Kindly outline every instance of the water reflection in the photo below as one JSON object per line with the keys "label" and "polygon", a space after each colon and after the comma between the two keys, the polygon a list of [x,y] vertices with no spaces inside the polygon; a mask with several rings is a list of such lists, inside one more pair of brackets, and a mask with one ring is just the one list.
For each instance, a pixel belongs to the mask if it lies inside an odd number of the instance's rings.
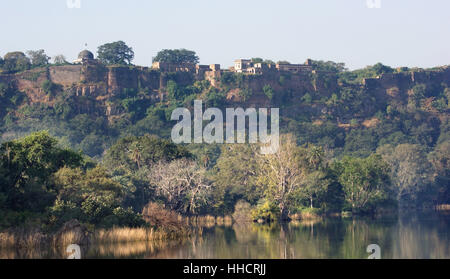
{"label": "water reflection", "polygon": [[[239,258],[266,259],[308,259],[341,258],[366,259],[368,255],[366,249],[369,244],[378,244],[381,248],[382,258],[450,258],[450,216],[432,214],[434,215],[414,215],[377,219],[342,219],[338,218],[282,224],[261,225],[257,224],[236,224],[229,226],[202,227],[192,238],[181,241],[169,242],[108,244],[83,247],[83,258],[164,258],[199,259],[214,258],[226,259]],[[48,251],[42,249],[24,251],[4,250],[0,251],[0,258],[64,258],[64,251]]]}

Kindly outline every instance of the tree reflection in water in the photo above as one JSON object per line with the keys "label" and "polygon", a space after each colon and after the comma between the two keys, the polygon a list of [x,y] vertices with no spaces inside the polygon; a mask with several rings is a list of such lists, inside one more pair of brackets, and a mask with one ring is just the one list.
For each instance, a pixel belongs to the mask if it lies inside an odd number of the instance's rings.
{"label": "tree reflection in water", "polygon": [[[247,258],[256,259],[309,259],[342,258],[365,259],[369,256],[366,251],[367,245],[376,244],[380,246],[382,258],[450,258],[450,238],[449,234],[450,222],[450,216],[433,214],[431,215],[412,215],[388,218],[375,219],[365,218],[350,219],[330,218],[278,224],[263,225],[250,223],[236,224],[229,226],[206,226],[196,228],[196,232],[191,238],[179,241],[162,241],[149,243],[145,242],[96,245],[88,247],[83,247],[83,258],[157,258],[170,259],[174,258],[189,259],[197,258],[204,259],[212,258],[217,259]],[[66,258],[64,250],[59,251],[40,249],[27,249],[23,251],[1,249],[0,258]]]}

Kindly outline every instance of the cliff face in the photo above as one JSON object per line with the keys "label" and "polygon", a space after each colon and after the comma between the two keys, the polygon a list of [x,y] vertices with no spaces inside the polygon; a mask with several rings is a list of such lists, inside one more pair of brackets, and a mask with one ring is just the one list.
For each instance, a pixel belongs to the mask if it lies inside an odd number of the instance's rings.
{"label": "cliff face", "polygon": [[[144,67],[112,66],[106,66],[96,63],[89,63],[84,65],[51,66],[32,70],[16,74],[0,74],[0,82],[12,85],[27,95],[29,102],[52,104],[52,96],[45,92],[42,85],[47,81],[57,85],[57,91],[52,95],[64,92],[70,92],[77,96],[87,96],[95,99],[104,110],[105,115],[121,114],[119,110],[109,107],[108,101],[127,89],[138,89],[148,93],[148,98],[154,102],[159,101],[163,96],[168,80],[175,80],[179,86],[191,85],[196,80],[208,79],[213,86],[221,86],[220,82],[222,71],[208,72],[201,76],[188,72],[166,73]],[[430,71],[407,72],[384,74],[376,78],[365,79],[361,84],[345,85],[339,84],[335,74],[317,72],[297,74],[276,71],[258,75],[245,75],[235,84],[228,86],[228,93],[227,98],[230,103],[244,103],[243,97],[238,93],[244,89],[249,91],[251,96],[244,102],[248,105],[255,106],[269,106],[283,98],[282,102],[295,103],[301,103],[300,99],[307,93],[311,95],[316,95],[320,98],[329,97],[343,86],[348,86],[374,96],[378,102],[387,102],[394,99],[402,103],[407,102],[411,89],[418,84],[425,84],[431,88],[442,83],[450,85],[450,66]],[[274,99],[270,100],[264,94],[262,89],[266,86],[270,86],[275,93]],[[313,109],[320,113],[326,113],[323,107],[309,108],[299,105],[299,109]]]}
{"label": "cliff face", "polygon": [[146,88],[151,91],[157,91],[160,87],[160,73],[146,68],[114,67],[107,67],[97,64],[92,65],[78,65],[54,66],[36,69],[17,74],[4,74],[0,75],[0,82],[13,85],[20,91],[25,92],[33,101],[37,102],[44,98],[39,98],[39,95],[45,94],[41,88],[44,82],[48,81],[61,86],[61,90],[72,90],[79,95],[84,95],[99,96],[108,95],[112,96],[118,93],[125,88]]}
{"label": "cliff face", "polygon": [[[260,103],[264,90],[263,90],[265,86],[270,86],[277,95],[286,95],[291,99],[298,100],[307,93],[328,97],[335,93],[338,87],[336,75],[331,73],[319,73],[315,72],[311,73],[294,74],[283,72],[273,72],[261,75],[250,75],[246,77],[241,87],[247,88],[252,92],[252,96],[247,103]],[[268,99],[265,98],[267,104]]]}
{"label": "cliff face", "polygon": [[416,84],[426,84],[430,89],[443,83],[449,85],[450,85],[450,67],[444,67],[436,70],[430,71],[408,72],[384,74],[377,78],[364,79],[363,82],[365,89],[375,93],[377,96],[391,98],[402,98],[402,94],[407,94]]}

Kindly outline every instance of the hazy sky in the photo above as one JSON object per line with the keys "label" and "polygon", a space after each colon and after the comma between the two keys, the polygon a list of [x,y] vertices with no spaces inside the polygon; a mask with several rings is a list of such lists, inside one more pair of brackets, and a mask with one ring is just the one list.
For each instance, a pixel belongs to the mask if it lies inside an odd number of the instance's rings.
{"label": "hazy sky", "polygon": [[0,55],[16,50],[45,49],[49,56],[64,54],[71,62],[87,43],[89,49],[96,54],[97,47],[104,43],[123,40],[135,50],[134,64],[150,66],[152,57],[160,50],[166,48],[185,48],[195,50],[204,64],[220,63],[224,67],[231,66],[236,58],[262,57],[276,61],[287,60],[293,63],[303,63],[307,58],[345,62],[350,69],[359,68],[379,62],[393,66],[428,67],[450,64],[450,0],[380,0],[381,8],[368,8],[366,0],[155,0],[148,1],[142,0],[81,0],[81,8],[68,8],[66,0],[0,0]]}

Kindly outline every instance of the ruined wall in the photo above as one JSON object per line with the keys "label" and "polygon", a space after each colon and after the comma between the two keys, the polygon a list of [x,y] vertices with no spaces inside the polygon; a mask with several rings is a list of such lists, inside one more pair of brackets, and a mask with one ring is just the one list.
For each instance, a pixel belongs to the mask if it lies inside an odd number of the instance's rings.
{"label": "ruined wall", "polygon": [[[161,97],[169,80],[174,80],[179,86],[187,86],[198,80],[206,79],[210,81],[213,86],[219,86],[222,73],[221,71],[208,71],[202,76],[187,72],[165,73],[144,67],[113,66],[109,67],[96,63],[92,63],[85,65],[52,66],[47,68],[35,69],[16,74],[0,74],[0,82],[15,85],[17,89],[27,94],[32,102],[49,102],[49,96],[41,89],[43,82],[49,80],[61,86],[61,90],[73,92],[78,96],[93,96],[99,101],[104,101],[127,88],[143,89],[149,92],[149,97],[155,100]],[[231,90],[227,97],[230,102],[240,102],[240,89],[249,89],[252,94],[247,103],[265,103],[270,102],[263,92],[264,86],[270,85],[275,92],[274,102],[281,98],[285,98],[287,93],[290,99],[297,100],[307,93],[312,95],[329,96],[338,91],[338,87],[336,75],[329,73],[302,73],[298,74],[270,71],[261,75],[244,75],[239,77],[239,85],[230,85]],[[423,83],[432,87],[444,83],[450,86],[450,67],[428,71],[404,72],[381,75],[379,78],[366,79],[360,84],[354,85],[356,90],[363,89],[368,93],[376,97],[378,102],[383,100],[387,101],[391,98],[396,98],[402,101],[407,100],[408,91],[417,84]]]}
{"label": "ruined wall", "polygon": [[150,90],[158,90],[160,85],[160,75],[161,75],[159,71],[155,71],[147,68],[144,68],[139,71],[138,79],[139,85],[142,88],[146,88]]}
{"label": "ruined wall", "polygon": [[440,85],[444,83],[450,86],[450,67],[429,71],[423,71],[407,72],[384,74],[377,78],[370,78],[364,79],[362,85],[370,92],[379,98],[394,98],[400,100],[407,100],[408,91],[418,84],[424,84],[431,87],[432,86]]}
{"label": "ruined wall", "polygon": [[121,67],[110,67],[107,76],[108,93],[114,94],[120,92],[121,89],[126,88],[139,88],[138,77],[139,73],[137,69],[131,69],[125,66]]}
{"label": "ruined wall", "polygon": [[80,82],[82,77],[82,66],[80,65],[68,65],[64,66],[53,66],[48,68],[50,80],[54,83],[60,84],[64,86],[69,86],[73,84],[76,84]]}
{"label": "ruined wall", "polygon": [[83,65],[81,71],[81,78],[80,82],[83,83],[105,83],[107,82],[108,74],[108,68],[101,64],[86,64],[88,65]]}
{"label": "ruined wall", "polygon": [[49,80],[49,74],[47,68],[39,68],[16,74],[11,82],[19,91],[26,93],[29,99],[33,102],[48,102],[49,98],[46,93],[41,89],[42,85],[45,81]]}
{"label": "ruined wall", "polygon": [[322,96],[328,96],[335,92],[337,88],[337,77],[333,74],[321,74],[301,73],[297,74],[276,72],[274,71],[259,75],[248,75],[244,76],[244,80],[240,87],[250,89],[255,96],[263,94],[263,88],[267,85],[271,86],[276,93],[276,95],[287,93],[293,98],[300,97],[307,93],[312,94],[318,94]]}
{"label": "ruined wall", "polygon": [[179,86],[186,86],[190,85],[195,81],[195,77],[193,73],[185,72],[177,72],[173,73],[161,73],[160,78],[159,88],[165,88],[167,85],[167,81],[171,80],[175,81]]}

